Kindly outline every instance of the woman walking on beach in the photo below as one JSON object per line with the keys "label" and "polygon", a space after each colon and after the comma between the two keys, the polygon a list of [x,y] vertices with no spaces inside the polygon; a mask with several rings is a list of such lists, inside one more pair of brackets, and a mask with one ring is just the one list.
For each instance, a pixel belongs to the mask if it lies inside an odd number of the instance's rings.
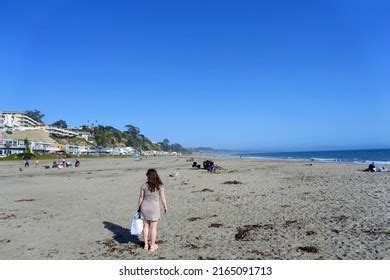
{"label": "woman walking on beach", "polygon": [[144,229],[143,233],[144,239],[144,249],[152,252],[158,249],[156,242],[157,230],[157,226],[160,219],[160,198],[163,205],[165,215],[167,212],[167,204],[163,184],[160,179],[156,170],[154,169],[149,169],[146,174],[147,178],[147,182],[141,187],[139,200],[138,203],[141,213],[141,218],[144,222]]}

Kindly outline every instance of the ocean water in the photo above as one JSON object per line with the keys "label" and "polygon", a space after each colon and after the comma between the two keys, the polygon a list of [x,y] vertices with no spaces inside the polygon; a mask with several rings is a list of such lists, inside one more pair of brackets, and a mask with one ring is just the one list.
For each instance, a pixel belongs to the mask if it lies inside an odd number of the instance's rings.
{"label": "ocean water", "polygon": [[377,164],[390,164],[390,149],[372,149],[368,150],[349,150],[327,151],[292,152],[267,153],[249,152],[239,152],[233,155],[238,156],[254,158],[272,159],[291,160],[303,160],[308,161],[331,162],[337,162],[356,163],[365,164],[373,162]]}

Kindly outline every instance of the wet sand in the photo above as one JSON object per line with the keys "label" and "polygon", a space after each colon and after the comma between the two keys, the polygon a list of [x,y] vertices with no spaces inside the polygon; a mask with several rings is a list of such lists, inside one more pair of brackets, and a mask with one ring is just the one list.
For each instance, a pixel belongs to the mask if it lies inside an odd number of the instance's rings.
{"label": "wet sand", "polygon": [[[23,168],[23,162],[0,162],[0,259],[221,259],[390,259],[389,189],[390,185],[390,173],[370,173],[362,172],[365,166],[350,164],[311,163],[303,162],[264,161],[222,158],[215,159],[216,164],[223,168],[214,173],[192,169],[187,157],[153,157],[139,161],[118,158],[81,160],[81,168],[47,169],[41,167],[51,162],[41,162],[39,167]],[[156,168],[165,184],[170,212],[162,217],[158,234],[159,250],[153,253],[142,250],[142,239],[129,234],[129,223],[136,210],[139,191],[148,168]],[[194,157],[200,164],[206,158]]]}

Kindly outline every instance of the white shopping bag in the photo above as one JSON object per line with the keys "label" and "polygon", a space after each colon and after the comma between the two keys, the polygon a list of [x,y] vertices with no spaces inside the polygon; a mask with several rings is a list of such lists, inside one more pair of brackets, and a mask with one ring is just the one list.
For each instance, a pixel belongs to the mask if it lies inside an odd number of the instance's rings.
{"label": "white shopping bag", "polygon": [[137,212],[132,219],[131,222],[130,226],[131,230],[131,234],[134,235],[138,235],[142,233],[143,229],[143,221],[141,219],[140,214],[141,213]]}

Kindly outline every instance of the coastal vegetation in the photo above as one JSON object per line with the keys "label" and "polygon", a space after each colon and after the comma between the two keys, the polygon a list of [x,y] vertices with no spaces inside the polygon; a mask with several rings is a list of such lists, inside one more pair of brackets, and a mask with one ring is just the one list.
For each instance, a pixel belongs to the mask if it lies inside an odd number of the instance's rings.
{"label": "coastal vegetation", "polygon": [[43,123],[43,119],[45,115],[46,114],[44,114],[38,110],[36,109],[35,109],[31,111],[29,110],[25,111],[24,113],[28,116],[34,120],[38,122]]}
{"label": "coastal vegetation", "polygon": [[[62,138],[51,136],[51,138],[60,144],[67,145],[67,144],[74,145],[93,145],[104,148],[125,147],[132,147],[137,150],[152,150],[183,153],[189,153],[190,151],[182,146],[181,144],[177,143],[170,144],[170,140],[166,139],[158,143],[153,143],[149,138],[142,134],[140,128],[128,123],[123,131],[111,126],[105,126],[97,123],[94,125],[84,125],[78,130],[81,134],[88,135],[88,140],[81,137],[72,137]],[[45,114],[38,110],[34,109],[25,111],[25,114],[37,121],[43,123],[43,119]],[[69,129],[67,122],[61,119],[52,123],[51,126],[65,129]]]}
{"label": "coastal vegetation", "polygon": [[159,146],[151,142],[148,138],[141,134],[139,128],[135,127],[131,125],[126,126],[128,130],[122,131],[111,126],[107,126],[99,125],[93,127],[89,127],[84,125],[81,130],[82,133],[87,133],[92,137],[90,137],[96,146],[104,147],[106,148],[123,147],[130,146],[136,149],[147,150],[160,150]]}
{"label": "coastal vegetation", "polygon": [[[17,156],[12,155],[1,158],[4,160],[29,159],[45,159],[48,157],[31,152],[31,141],[37,141],[47,143],[55,143],[59,145],[62,154],[65,153],[65,148],[67,145],[87,147],[100,151],[110,149],[130,147],[139,153],[143,151],[156,151],[186,153],[191,153],[191,150],[185,148],[180,144],[176,143],[172,143],[166,138],[160,142],[153,142],[141,132],[140,128],[131,124],[125,125],[125,129],[121,130],[114,127],[98,124],[96,120],[94,124],[89,123],[78,128],[70,128],[65,120],[59,119],[48,126],[70,131],[62,134],[44,130],[39,129],[19,130],[8,130],[4,131],[4,136],[8,134],[11,140],[23,140],[26,145],[25,151]],[[24,111],[25,114],[36,121],[44,124],[43,119],[45,115],[38,109]],[[10,146],[8,149],[12,148],[7,142],[4,147]]]}
{"label": "coastal vegetation", "polygon": [[67,121],[61,120],[59,120],[51,124],[51,126],[65,129],[69,127],[68,126],[66,122]]}

